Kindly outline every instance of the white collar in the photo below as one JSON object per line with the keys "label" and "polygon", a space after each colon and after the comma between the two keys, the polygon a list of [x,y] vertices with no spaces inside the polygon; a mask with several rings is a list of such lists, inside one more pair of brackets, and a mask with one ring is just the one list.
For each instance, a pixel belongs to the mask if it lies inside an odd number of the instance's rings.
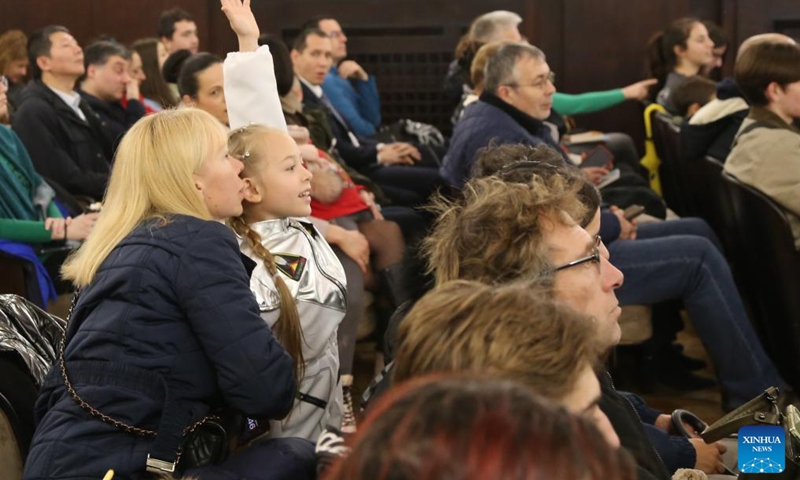
{"label": "white collar", "polygon": [[306,80],[302,77],[298,75],[298,79],[307,87],[318,97],[316,98],[321,98],[323,94],[322,86],[318,85],[313,85]]}
{"label": "white collar", "polygon": [[63,92],[49,86],[48,87],[56,94],[69,106],[74,109],[79,108],[80,103],[81,99],[80,95],[74,91],[67,93]]}

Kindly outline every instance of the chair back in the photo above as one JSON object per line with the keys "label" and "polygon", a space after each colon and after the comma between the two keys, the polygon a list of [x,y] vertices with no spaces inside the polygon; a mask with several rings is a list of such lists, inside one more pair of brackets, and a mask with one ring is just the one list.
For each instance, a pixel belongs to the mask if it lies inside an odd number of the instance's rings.
{"label": "chair back", "polygon": [[689,216],[694,214],[694,203],[691,196],[692,192],[688,167],[681,154],[680,139],[680,127],[674,123],[671,117],[664,112],[656,111],[653,115],[653,139],[658,157],[662,160],[659,169],[663,196],[668,206],[680,216]]}
{"label": "chair back", "polygon": [[791,226],[783,209],[767,196],[758,190],[741,182],[734,177],[724,172],[722,177],[730,195],[737,237],[741,242],[737,249],[735,262],[743,267],[742,271],[749,280],[749,288],[755,289],[754,296],[757,300],[754,309],[755,321],[765,347],[784,378],[797,390],[800,386],[800,254],[795,247]]}

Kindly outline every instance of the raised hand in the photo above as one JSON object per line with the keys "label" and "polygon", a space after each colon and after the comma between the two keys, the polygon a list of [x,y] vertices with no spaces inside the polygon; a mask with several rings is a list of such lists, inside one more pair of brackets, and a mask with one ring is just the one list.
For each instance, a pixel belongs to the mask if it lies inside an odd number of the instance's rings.
{"label": "raised hand", "polygon": [[260,31],[250,6],[250,0],[220,0],[222,10],[225,14],[229,21],[232,29],[237,35],[239,42],[239,50],[242,52],[252,52],[257,50]]}

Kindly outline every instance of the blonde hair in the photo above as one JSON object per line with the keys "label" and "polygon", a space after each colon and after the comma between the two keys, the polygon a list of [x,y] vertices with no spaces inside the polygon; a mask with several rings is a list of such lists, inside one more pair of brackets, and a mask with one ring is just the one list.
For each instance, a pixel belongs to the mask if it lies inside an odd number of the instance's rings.
{"label": "blonde hair", "polygon": [[555,401],[561,401],[574,390],[580,376],[587,366],[594,367],[599,363],[601,354],[596,338],[596,328],[592,319],[553,299],[541,286],[527,282],[517,282],[495,287],[477,282],[459,280],[437,287],[418,301],[400,325],[398,333],[398,348],[394,378],[396,382],[435,372],[486,372],[526,384],[537,393]]}
{"label": "blonde hair", "polygon": [[[236,233],[245,239],[255,255],[262,259],[269,274],[273,277],[280,299],[280,314],[274,328],[276,336],[294,361],[295,367],[295,376],[298,382],[304,378],[305,364],[302,347],[304,340],[299,315],[294,297],[279,273],[273,255],[263,246],[261,236],[250,227],[244,215],[233,218],[228,221]],[[244,162],[242,177],[252,177],[258,172],[259,167],[266,158],[269,151],[269,138],[273,135],[285,133],[280,130],[261,125],[251,125],[231,132],[228,141],[230,155]]]}
{"label": "blonde hair", "polygon": [[225,145],[226,129],[211,115],[199,109],[186,108],[175,110],[167,110],[141,119],[126,133],[118,148],[103,205],[103,210],[92,232],[86,241],[62,266],[62,275],[80,288],[92,282],[98,269],[114,248],[144,220],[155,218],[167,222],[170,214],[181,214],[208,220],[213,218],[195,187],[192,176],[215,150]]}

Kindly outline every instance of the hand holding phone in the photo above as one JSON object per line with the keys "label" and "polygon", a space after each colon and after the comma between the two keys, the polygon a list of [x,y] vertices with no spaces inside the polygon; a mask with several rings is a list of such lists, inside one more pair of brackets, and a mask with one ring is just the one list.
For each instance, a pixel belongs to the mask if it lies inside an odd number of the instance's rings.
{"label": "hand holding phone", "polygon": [[645,213],[645,207],[638,205],[632,205],[624,209],[623,213],[626,220],[630,221],[634,219],[644,213]]}
{"label": "hand holding phone", "polygon": [[581,168],[592,167],[598,167],[610,170],[614,168],[613,155],[609,149],[602,145],[599,145],[588,152],[580,165]]}

